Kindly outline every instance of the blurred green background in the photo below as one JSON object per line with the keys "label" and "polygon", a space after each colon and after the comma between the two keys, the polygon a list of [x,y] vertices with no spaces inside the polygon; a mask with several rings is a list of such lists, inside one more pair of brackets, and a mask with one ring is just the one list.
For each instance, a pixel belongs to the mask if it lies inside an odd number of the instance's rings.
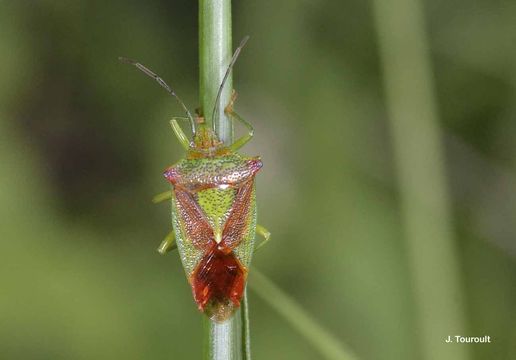
{"label": "blurred green background", "polygon": [[[168,188],[161,171],[184,155],[168,126],[168,119],[182,111],[163,90],[132,68],[117,63],[118,55],[136,58],[163,76],[192,109],[198,105],[197,5],[195,1],[10,0],[0,3],[0,359],[199,359],[202,351],[201,316],[194,305],[176,252],[161,258],[155,248],[170,229],[168,205],[152,205],[151,196]],[[400,188],[386,108],[378,42],[371,2],[355,0],[319,2],[286,0],[281,2],[239,1],[233,4],[234,43],[249,33],[251,39],[235,67],[235,87],[240,95],[235,108],[256,127],[255,138],[242,152],[262,156],[265,165],[258,177],[259,221],[273,233],[273,241],[254,258],[254,264],[301,304],[313,316],[364,359],[424,359],[415,293],[400,201]],[[439,115],[457,268],[465,322],[464,335],[491,335],[492,344],[446,345],[467,347],[471,359],[516,359],[516,91],[516,7],[513,0],[424,1]],[[255,359],[318,359],[322,356],[262,300],[250,291],[252,346]],[[440,338],[424,340],[441,347],[448,332]]]}

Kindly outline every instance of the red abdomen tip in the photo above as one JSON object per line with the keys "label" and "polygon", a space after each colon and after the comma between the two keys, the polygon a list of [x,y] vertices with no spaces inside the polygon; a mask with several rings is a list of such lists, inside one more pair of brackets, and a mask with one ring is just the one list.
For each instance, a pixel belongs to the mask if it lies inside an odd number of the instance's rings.
{"label": "red abdomen tip", "polygon": [[230,317],[239,306],[243,293],[246,277],[246,271],[240,262],[232,252],[226,253],[218,249],[216,243],[202,258],[192,276],[192,287],[194,298],[200,310],[206,313],[212,320],[219,321],[223,321]]}

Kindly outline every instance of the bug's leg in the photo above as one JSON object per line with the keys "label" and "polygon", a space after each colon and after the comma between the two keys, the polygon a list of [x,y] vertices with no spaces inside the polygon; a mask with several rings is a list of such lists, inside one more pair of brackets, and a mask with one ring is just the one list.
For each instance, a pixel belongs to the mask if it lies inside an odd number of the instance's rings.
{"label": "bug's leg", "polygon": [[177,248],[177,244],[175,239],[175,235],[173,231],[172,230],[165,238],[161,243],[158,248],[158,252],[162,255],[164,255],[168,252]]}
{"label": "bug's leg", "polygon": [[180,143],[185,150],[188,150],[190,146],[190,142],[189,142],[188,138],[180,126],[177,120],[180,120],[189,121],[189,118],[181,117],[174,117],[170,120],[170,124],[174,132]]}
{"label": "bug's leg", "polygon": [[254,132],[254,128],[249,122],[244,119],[233,110],[233,106],[237,96],[237,92],[233,91],[229,104],[225,107],[225,113],[229,116],[231,120],[240,122],[248,129],[248,133],[240,138],[233,142],[229,147],[232,151],[236,151],[243,146],[250,140],[252,139]]}
{"label": "bug's leg", "polygon": [[153,197],[152,202],[156,204],[164,201],[169,200],[172,198],[172,191],[168,190],[170,191],[163,192],[158,194]]}
{"label": "bug's leg", "polygon": [[263,241],[255,247],[255,251],[259,250],[262,247],[266,244],[267,244],[270,239],[271,233],[264,227],[258,224],[257,226],[256,224],[256,233],[262,237],[263,237]]}

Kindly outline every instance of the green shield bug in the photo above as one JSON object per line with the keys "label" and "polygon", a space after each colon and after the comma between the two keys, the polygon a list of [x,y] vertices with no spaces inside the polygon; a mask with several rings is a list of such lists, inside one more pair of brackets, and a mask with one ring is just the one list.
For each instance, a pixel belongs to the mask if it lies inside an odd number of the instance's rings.
{"label": "green shield bug", "polygon": [[[158,251],[163,254],[177,247],[187,279],[191,286],[194,299],[199,309],[214,321],[221,322],[231,317],[240,304],[246,284],[247,276],[253,252],[269,240],[270,234],[266,229],[256,223],[257,216],[255,184],[255,176],[262,166],[261,158],[241,156],[237,151],[253,137],[253,127],[232,109],[236,96],[234,92],[230,102],[225,109],[225,113],[231,120],[240,122],[248,129],[248,133],[230,144],[226,144],[219,140],[214,130],[206,125],[204,118],[199,116],[193,117],[185,105],[168,84],[160,77],[139,62],[121,57],[122,62],[132,64],[159,83],[163,87],[179,102],[186,114],[186,118],[173,118],[170,123],[176,136],[186,152],[186,157],[165,170],[164,175],[172,186],[172,190],[155,197],[154,202],[171,199],[173,230],[160,245]],[[212,123],[214,125],[222,90],[233,66],[248,37],[246,37],[235,51],[219,88],[212,115]],[[193,136],[191,142],[180,126],[178,120],[189,120]],[[265,238],[259,246],[255,246],[255,232]]]}

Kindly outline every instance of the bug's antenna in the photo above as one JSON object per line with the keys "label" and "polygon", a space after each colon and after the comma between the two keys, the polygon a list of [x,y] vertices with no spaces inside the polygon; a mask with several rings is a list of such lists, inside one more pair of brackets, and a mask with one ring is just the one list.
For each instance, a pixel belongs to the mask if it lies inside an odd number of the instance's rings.
{"label": "bug's antenna", "polygon": [[219,103],[222,91],[232,68],[236,61],[241,51],[249,39],[249,36],[245,36],[235,51],[229,64],[218,91],[213,110],[212,117],[212,125],[215,131],[215,123],[216,125],[215,117],[218,117],[218,113]]}
{"label": "bug's antenna", "polygon": [[123,63],[133,65],[147,75],[157,81],[159,85],[166,89],[168,93],[175,97],[182,107],[186,113],[190,121],[192,131],[195,135],[195,123],[193,118],[190,112],[186,106],[183,102],[168,84],[159,76],[142,64],[134,60],[128,58],[122,57],[117,58]]}

